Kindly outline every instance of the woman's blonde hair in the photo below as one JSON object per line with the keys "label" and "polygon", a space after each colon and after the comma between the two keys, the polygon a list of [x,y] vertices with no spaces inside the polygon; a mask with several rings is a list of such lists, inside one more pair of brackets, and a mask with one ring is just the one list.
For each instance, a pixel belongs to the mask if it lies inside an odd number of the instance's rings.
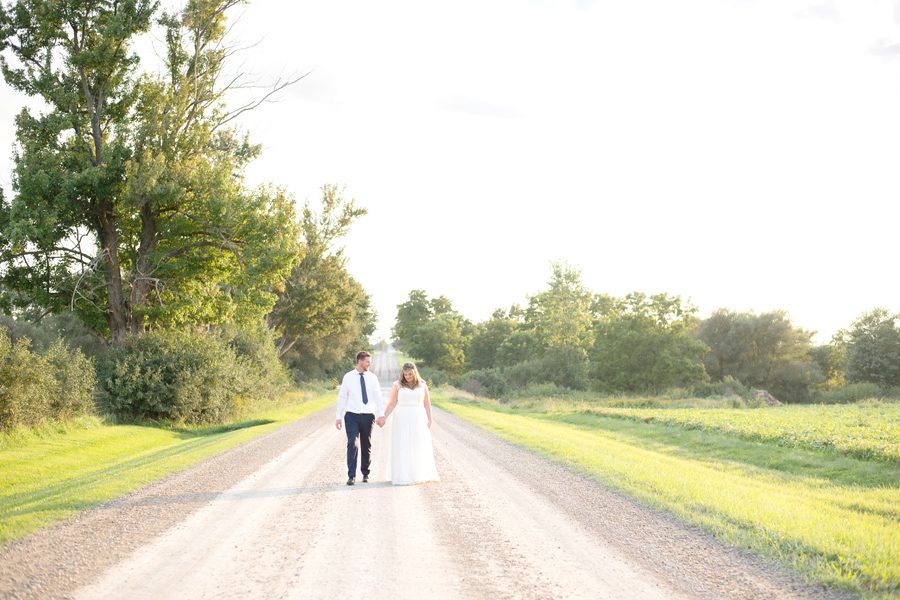
{"label": "woman's blonde hair", "polygon": [[[412,389],[418,388],[422,383],[421,377],[414,363],[408,362],[402,366],[401,375],[400,373],[399,383],[401,387],[406,387]],[[405,373],[412,372],[414,381],[410,383],[406,381]]]}

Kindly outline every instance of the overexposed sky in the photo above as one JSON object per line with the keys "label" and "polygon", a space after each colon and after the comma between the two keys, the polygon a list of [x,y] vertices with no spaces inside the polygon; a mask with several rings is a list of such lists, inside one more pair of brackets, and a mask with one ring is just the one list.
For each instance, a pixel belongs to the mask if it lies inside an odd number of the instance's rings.
{"label": "overexposed sky", "polygon": [[[301,200],[318,198],[321,184],[337,183],[369,210],[345,241],[350,271],[370,292],[379,315],[379,335],[388,336],[397,308],[413,288],[448,297],[458,310],[476,322],[545,288],[553,259],[579,267],[590,290],[620,295],[633,291],[676,293],[699,307],[701,317],[719,307],[761,311],[781,308],[822,343],[864,311],[880,305],[900,312],[897,239],[900,217],[900,0],[684,0],[373,2],[339,0],[296,2],[257,0],[238,10],[232,41],[249,47],[233,66],[266,79],[311,71],[308,77],[241,121],[264,151],[248,172],[251,181],[283,184]],[[11,148],[14,115],[23,100],[4,86],[0,94],[0,147]],[[0,182],[9,191],[11,161],[0,151]]]}

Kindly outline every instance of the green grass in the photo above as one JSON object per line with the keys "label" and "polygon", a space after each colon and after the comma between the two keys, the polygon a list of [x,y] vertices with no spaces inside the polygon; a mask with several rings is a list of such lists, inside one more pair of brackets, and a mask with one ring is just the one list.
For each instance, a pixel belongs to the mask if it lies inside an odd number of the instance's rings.
{"label": "green grass", "polygon": [[668,409],[643,409],[604,407],[591,407],[589,411],[600,415],[614,416],[736,435],[746,439],[775,443],[787,446],[829,450],[863,458],[900,462],[900,403],[869,402],[861,404],[833,405],[803,405],[781,406],[744,410],[722,409],[699,410],[682,408]]}
{"label": "green grass", "polygon": [[5,435],[0,442],[0,544],[16,539],[106,501],[128,493],[162,477],[189,467],[205,458],[253,439],[326,406],[334,400],[331,392],[313,394],[295,392],[282,401],[290,404],[257,413],[240,422],[206,427],[171,427],[128,425],[105,425],[98,419],[90,419],[67,429],[48,429]]}
{"label": "green grass", "polygon": [[705,528],[728,544],[749,549],[795,569],[808,578],[869,598],[891,598],[900,593],[900,470],[895,463],[750,440],[731,434],[577,411],[530,412],[482,402],[464,402],[438,390],[435,400],[439,407],[486,428],[509,441],[534,450],[655,507],[666,510],[683,520]]}

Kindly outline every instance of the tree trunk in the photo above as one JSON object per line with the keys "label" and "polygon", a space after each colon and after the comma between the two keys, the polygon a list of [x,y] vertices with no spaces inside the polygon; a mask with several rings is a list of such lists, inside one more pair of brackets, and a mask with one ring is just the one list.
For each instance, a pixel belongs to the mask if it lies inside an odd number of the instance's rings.
{"label": "tree trunk", "polygon": [[118,238],[117,221],[112,204],[104,201],[100,219],[100,239],[102,252],[106,255],[109,271],[109,279],[107,284],[109,308],[108,313],[108,321],[113,345],[119,345],[127,333],[128,307],[124,297],[120,264],[118,254]]}
{"label": "tree trunk", "polygon": [[141,208],[141,233],[135,267],[135,274],[130,297],[130,332],[137,334],[142,333],[145,328],[145,316],[142,311],[146,306],[150,293],[154,286],[151,269],[150,258],[150,253],[156,246],[157,241],[156,232],[156,216],[152,209],[149,201],[145,200]]}

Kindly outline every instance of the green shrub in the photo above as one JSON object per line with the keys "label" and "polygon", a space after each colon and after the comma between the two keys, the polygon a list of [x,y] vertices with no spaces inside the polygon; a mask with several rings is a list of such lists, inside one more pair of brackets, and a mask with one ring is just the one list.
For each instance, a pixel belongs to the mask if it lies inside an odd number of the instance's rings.
{"label": "green shrub", "polygon": [[266,401],[286,391],[291,385],[291,376],[278,356],[274,332],[263,323],[253,325],[239,326],[231,325],[225,326],[217,332],[218,336],[235,352],[246,372],[240,378],[244,385],[240,391],[241,395],[259,402]]}
{"label": "green shrub", "polygon": [[50,413],[54,419],[67,422],[74,417],[96,413],[94,397],[96,385],[96,373],[94,363],[79,350],[69,350],[62,341],[58,340],[52,344],[44,356],[54,381],[54,387],[50,396]]}
{"label": "green shrub", "polygon": [[421,366],[422,367],[417,367],[422,378],[427,381],[431,381],[433,387],[449,384],[450,380],[450,376],[445,372],[435,367]]}
{"label": "green shrub", "polygon": [[551,383],[559,387],[577,390],[585,390],[588,385],[588,372],[589,366],[586,358],[575,348],[548,349],[544,356],[530,359],[514,365],[504,370],[504,374],[509,384],[510,390],[515,389],[525,388],[532,384]]}
{"label": "green shrub", "polygon": [[240,362],[234,350],[222,339],[214,334],[192,333],[180,331],[155,331],[127,338],[121,347],[110,350],[98,365],[99,395],[102,404],[106,410],[121,419],[148,419],[189,423],[219,423],[237,415],[243,406],[239,394],[247,367]]}
{"label": "green shrub", "polygon": [[690,391],[689,396],[704,398],[737,396],[745,400],[749,400],[755,397],[754,391],[744,385],[738,380],[730,375],[725,375],[721,381],[701,383],[694,386]]}
{"label": "green shrub", "polygon": [[884,390],[876,383],[853,383],[837,389],[829,390],[818,390],[812,394],[812,401],[816,403],[827,404],[844,404],[857,402],[862,400],[879,398],[884,397]]}
{"label": "green shrub", "polygon": [[285,391],[291,382],[279,360],[271,335],[263,326],[243,328],[230,326],[213,333],[190,332],[173,330],[149,332],[126,339],[121,347],[111,349],[98,365],[99,397],[106,411],[123,420],[148,419],[182,423],[219,423],[236,418]]}
{"label": "green shrub", "polygon": [[592,397],[590,393],[561,386],[551,382],[544,382],[542,383],[532,383],[522,388],[511,388],[506,395],[505,399],[509,400],[524,399],[573,399],[582,400],[587,397]]}
{"label": "green shrub", "polygon": [[20,427],[31,427],[58,420],[67,421],[73,417],[93,413],[92,397],[95,385],[94,365],[78,350],[69,350],[59,341],[53,343],[44,354],[31,351],[30,339],[23,337],[13,342],[5,329],[0,329],[0,429],[7,431]]}
{"label": "green shrub", "polygon": [[477,396],[488,396],[494,398],[501,398],[506,394],[508,387],[508,383],[501,369],[497,368],[488,368],[470,371],[462,375],[457,377],[452,381],[453,385],[469,392]]}
{"label": "green shrub", "polygon": [[9,336],[13,342],[26,337],[30,340],[30,351],[41,353],[47,351],[56,341],[63,341],[67,347],[80,349],[87,357],[95,357],[106,351],[106,344],[102,337],[86,327],[74,313],[49,314],[38,322],[34,322],[26,319],[0,315],[0,328],[7,328]]}

